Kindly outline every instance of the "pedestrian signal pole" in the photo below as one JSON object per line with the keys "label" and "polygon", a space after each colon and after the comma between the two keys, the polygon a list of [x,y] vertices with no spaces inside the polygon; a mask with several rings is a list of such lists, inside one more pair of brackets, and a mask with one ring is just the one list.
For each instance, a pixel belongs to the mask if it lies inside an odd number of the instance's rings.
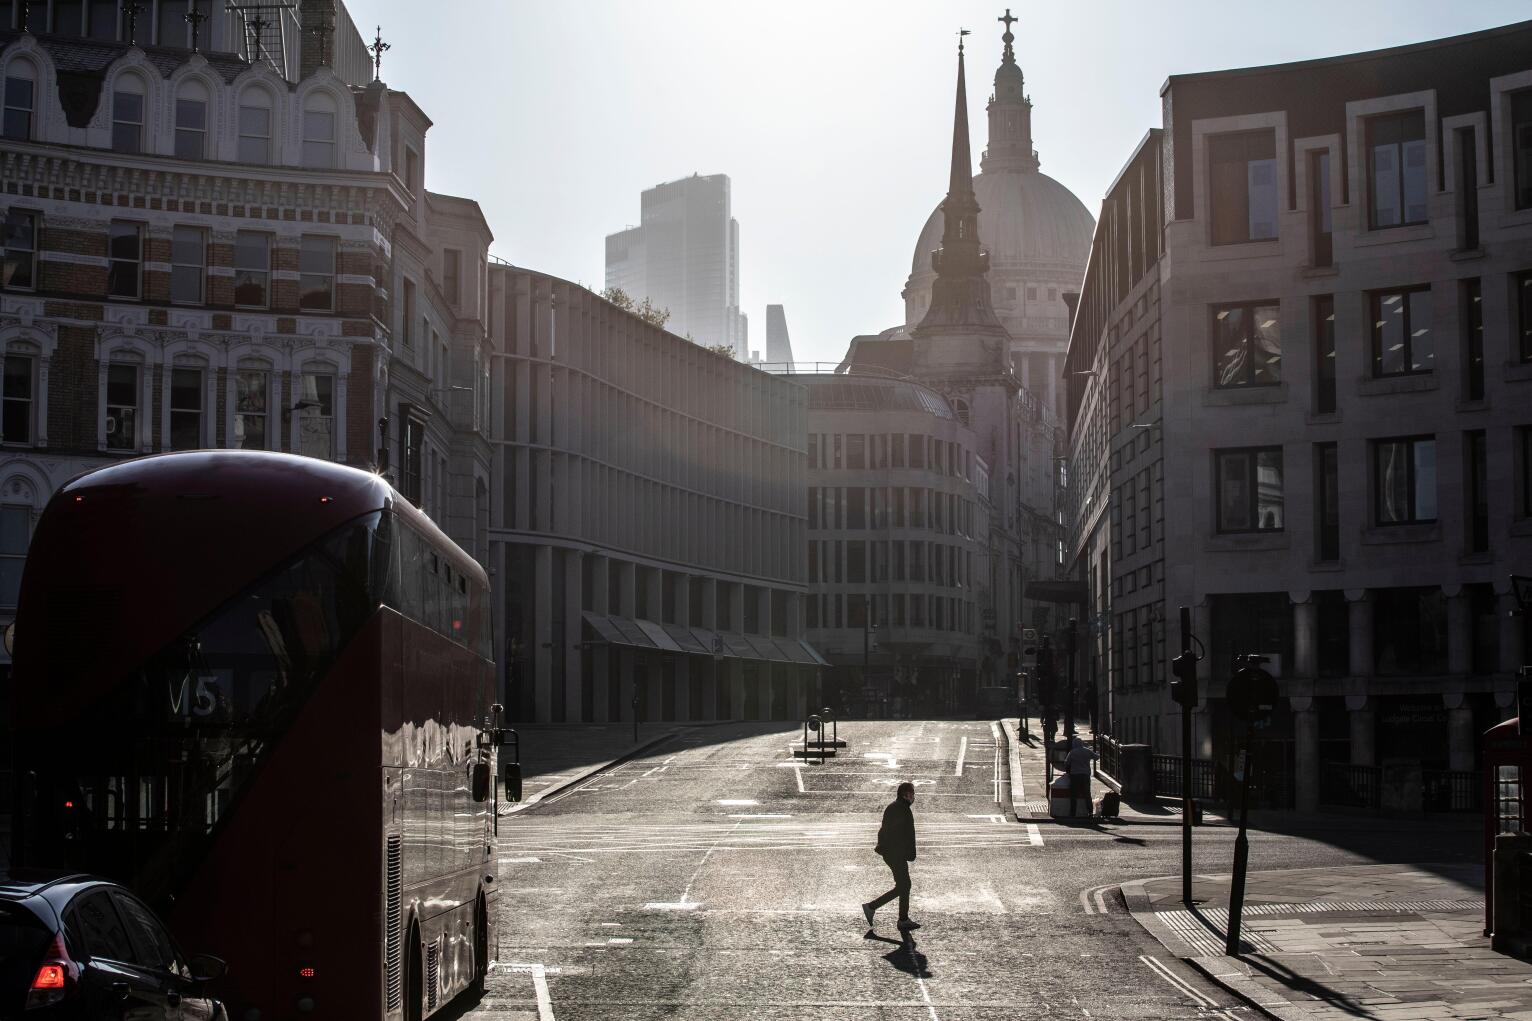
{"label": "pedestrian signal pole", "polygon": [[1192,738],[1193,712],[1198,702],[1197,679],[1197,657],[1192,650],[1193,639],[1190,607],[1180,606],[1181,652],[1172,663],[1171,698],[1181,706],[1182,867],[1182,901],[1189,908],[1192,904],[1192,827],[1194,819],[1192,788]]}
{"label": "pedestrian signal pole", "polygon": [[1232,716],[1245,721],[1245,740],[1241,755],[1241,770],[1237,777],[1241,784],[1241,795],[1238,830],[1235,846],[1225,953],[1229,956],[1239,956],[1239,940],[1248,858],[1248,840],[1247,833],[1249,790],[1254,767],[1253,740],[1256,726],[1264,726],[1275,706],[1277,691],[1275,680],[1259,665],[1268,661],[1266,657],[1256,654],[1236,656],[1235,671],[1228,684],[1227,700]]}

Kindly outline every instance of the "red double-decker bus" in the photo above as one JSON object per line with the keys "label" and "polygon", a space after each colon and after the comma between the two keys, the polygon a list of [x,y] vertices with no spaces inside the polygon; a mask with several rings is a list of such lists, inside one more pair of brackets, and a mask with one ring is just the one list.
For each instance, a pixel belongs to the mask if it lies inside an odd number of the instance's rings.
{"label": "red double-decker bus", "polygon": [[486,976],[493,950],[493,674],[489,589],[482,568],[377,475],[319,460],[257,451],[203,451],[141,458],[82,475],[55,493],[39,521],[27,560],[13,637],[16,804],[13,864],[78,868],[128,883],[166,918],[182,945],[216,953],[230,965],[216,990],[234,1018],[423,1018]]}

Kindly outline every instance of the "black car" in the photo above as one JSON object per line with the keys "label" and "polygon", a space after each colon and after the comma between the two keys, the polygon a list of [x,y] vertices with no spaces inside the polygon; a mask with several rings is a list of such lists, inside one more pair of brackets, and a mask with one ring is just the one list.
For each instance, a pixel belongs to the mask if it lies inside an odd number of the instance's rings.
{"label": "black car", "polygon": [[186,959],[155,915],[126,888],[90,875],[18,870],[0,876],[0,1021],[227,1021],[223,1004],[203,993],[202,986],[224,972],[224,962],[206,955]]}

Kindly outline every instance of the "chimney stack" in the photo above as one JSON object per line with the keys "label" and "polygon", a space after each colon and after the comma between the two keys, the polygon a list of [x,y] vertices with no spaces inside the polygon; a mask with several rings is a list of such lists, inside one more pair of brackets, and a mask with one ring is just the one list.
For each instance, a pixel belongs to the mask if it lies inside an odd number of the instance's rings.
{"label": "chimney stack", "polygon": [[299,80],[308,79],[320,66],[335,67],[336,25],[337,21],[336,8],[337,0],[300,0],[299,17],[301,37],[299,41]]}

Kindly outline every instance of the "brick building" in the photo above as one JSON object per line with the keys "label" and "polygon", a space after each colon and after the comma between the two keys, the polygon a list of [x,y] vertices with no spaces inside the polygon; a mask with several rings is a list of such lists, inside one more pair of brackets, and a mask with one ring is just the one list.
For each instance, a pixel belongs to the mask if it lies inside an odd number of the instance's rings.
{"label": "brick building", "polygon": [[0,622],[12,614],[31,525],[53,491],[71,476],[122,458],[177,449],[232,447],[291,451],[364,467],[386,467],[393,481],[468,551],[487,561],[489,454],[488,228],[475,203],[425,190],[427,118],[408,97],[376,80],[368,51],[341,3],[324,0],[281,13],[264,37],[253,34],[232,5],[209,15],[193,37],[176,35],[187,9],[162,1],[132,24],[88,21],[97,4],[32,3],[27,26],[17,25],[22,5],[0,4],[0,222],[0,354],[4,361],[0,447]]}

